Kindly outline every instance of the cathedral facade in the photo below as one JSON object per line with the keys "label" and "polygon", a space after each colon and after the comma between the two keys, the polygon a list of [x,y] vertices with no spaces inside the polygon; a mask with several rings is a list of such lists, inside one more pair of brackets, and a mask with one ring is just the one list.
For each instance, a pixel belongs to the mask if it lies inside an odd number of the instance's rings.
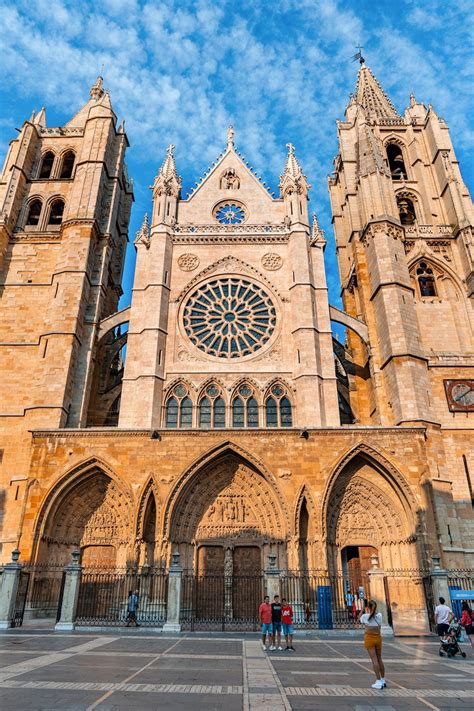
{"label": "cathedral facade", "polygon": [[[99,76],[88,101],[64,127],[48,128],[44,110],[30,118],[10,145],[1,179],[0,290],[0,391],[1,561],[7,562],[17,547],[23,560],[64,564],[78,548],[85,566],[167,565],[176,551],[185,570],[233,574],[262,571],[271,557],[279,571],[365,572],[375,554],[381,569],[392,572],[390,598],[419,611],[426,605],[414,571],[430,569],[434,557],[447,569],[472,569],[474,558],[474,216],[445,122],[414,98],[400,116],[368,67],[363,63],[343,121],[336,123],[340,146],[329,184],[344,309],[329,306],[324,263],[325,237],[315,217],[308,218],[308,182],[291,143],[280,175],[280,194],[275,198],[236,148],[233,129],[229,129],[225,148],[185,200],[171,145],[152,185],[152,207],[134,241],[137,257],[131,306],[117,311],[133,191],[125,165],[127,138]],[[348,329],[344,346],[332,338],[331,320]]]}

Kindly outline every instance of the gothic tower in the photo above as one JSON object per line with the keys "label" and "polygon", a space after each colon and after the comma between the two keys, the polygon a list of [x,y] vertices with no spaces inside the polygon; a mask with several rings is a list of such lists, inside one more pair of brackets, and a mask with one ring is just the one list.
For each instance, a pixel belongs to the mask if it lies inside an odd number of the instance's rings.
{"label": "gothic tower", "polygon": [[22,434],[34,428],[85,427],[99,321],[116,310],[121,291],[122,272],[132,195],[124,161],[127,140],[122,123],[119,129],[108,91],[104,90],[99,76],[90,93],[90,99],[63,127],[47,127],[44,108],[24,123],[16,139],[11,142],[0,182],[1,225],[0,240],[0,373],[8,374],[0,390],[0,432],[11,444],[14,430],[18,433],[16,455],[9,446],[9,472],[24,471]]}

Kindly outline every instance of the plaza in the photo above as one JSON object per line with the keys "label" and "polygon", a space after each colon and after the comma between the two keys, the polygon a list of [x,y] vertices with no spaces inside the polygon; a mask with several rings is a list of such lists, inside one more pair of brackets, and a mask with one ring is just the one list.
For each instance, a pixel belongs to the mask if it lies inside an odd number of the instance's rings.
{"label": "plaza", "polygon": [[438,655],[438,639],[434,636],[384,639],[383,654],[386,665],[387,689],[380,691],[372,690],[373,674],[369,658],[363,647],[361,632],[319,635],[308,633],[295,636],[295,652],[263,652],[258,634],[193,634],[169,635],[117,628],[111,633],[100,630],[58,634],[47,628],[26,627],[3,632],[0,637],[0,707],[5,711],[20,709],[67,711],[111,711],[117,709],[188,709],[209,711],[225,708],[229,711],[298,711],[330,709],[334,711],[394,711],[409,709],[430,709],[437,711],[472,708],[474,701],[474,656],[467,643],[462,645],[467,658],[441,659]]}

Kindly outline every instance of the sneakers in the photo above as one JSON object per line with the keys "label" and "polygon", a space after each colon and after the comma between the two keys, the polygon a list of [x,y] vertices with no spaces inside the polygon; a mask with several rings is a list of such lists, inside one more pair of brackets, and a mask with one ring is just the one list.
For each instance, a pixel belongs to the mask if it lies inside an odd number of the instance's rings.
{"label": "sneakers", "polygon": [[286,648],[289,650],[287,651],[291,651],[294,652],[295,650],[293,646]]}
{"label": "sneakers", "polygon": [[276,649],[277,648],[273,645],[269,647],[270,651],[275,651]]}
{"label": "sneakers", "polygon": [[383,687],[386,688],[387,685],[386,682],[384,678],[382,678],[379,680],[383,683]]}
{"label": "sneakers", "polygon": [[384,680],[380,679],[377,679],[375,683],[371,685],[371,688],[380,690],[384,688],[385,684]]}
{"label": "sneakers", "polygon": [[262,650],[265,651],[266,651],[267,648],[266,648],[265,644],[262,643]]}
{"label": "sneakers", "polygon": [[278,648],[278,651],[282,651],[283,649],[280,645]]}

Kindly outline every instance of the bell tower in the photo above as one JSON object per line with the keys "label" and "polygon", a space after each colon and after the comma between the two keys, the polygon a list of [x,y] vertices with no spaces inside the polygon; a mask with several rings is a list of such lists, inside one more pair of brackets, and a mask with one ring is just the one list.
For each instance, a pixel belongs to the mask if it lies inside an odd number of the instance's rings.
{"label": "bell tower", "polygon": [[104,91],[102,78],[98,77],[90,92],[89,101],[62,127],[48,127],[44,108],[24,123],[16,139],[11,142],[0,182],[1,227],[0,238],[0,372],[9,374],[0,391],[0,429],[7,432],[12,427],[23,429],[85,426],[98,325],[101,319],[117,310],[130,211],[133,196],[124,160],[128,143],[123,124],[119,128],[108,91]]}
{"label": "bell tower", "polygon": [[355,92],[350,98],[343,121],[338,121],[339,150],[329,182],[344,309],[367,324],[369,336],[368,343],[364,346],[354,334],[348,334],[349,350],[357,364],[369,370],[370,377],[354,374],[352,384],[357,420],[362,423],[390,425],[448,421],[450,417],[443,388],[443,380],[450,378],[468,378],[468,368],[474,366],[473,317],[472,303],[473,283],[472,203],[462,179],[447,127],[431,106],[427,108],[412,96],[403,116],[399,114],[362,57]]}

